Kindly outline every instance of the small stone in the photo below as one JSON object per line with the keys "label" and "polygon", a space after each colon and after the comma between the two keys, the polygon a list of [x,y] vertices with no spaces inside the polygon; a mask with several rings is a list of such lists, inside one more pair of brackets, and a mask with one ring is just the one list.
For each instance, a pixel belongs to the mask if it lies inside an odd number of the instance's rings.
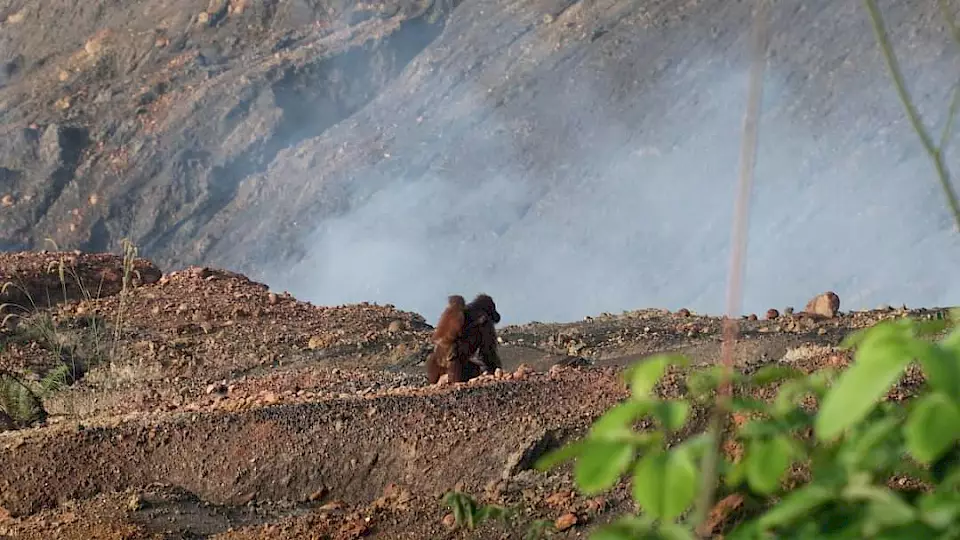
{"label": "small stone", "polygon": [[755,314],[751,314],[748,316],[748,320],[752,321],[756,321],[758,320],[758,316]]}
{"label": "small stone", "polygon": [[15,430],[16,426],[12,419],[4,411],[0,410],[0,432],[9,431]]}
{"label": "small stone", "polygon": [[6,19],[7,24],[17,24],[21,22],[25,19],[26,10],[23,9],[19,11],[10,15]]}
{"label": "small stone", "polygon": [[578,521],[576,515],[569,512],[559,517],[556,521],[554,525],[556,530],[560,532],[566,531],[576,525]]}
{"label": "small stone", "polygon": [[794,308],[791,306],[789,306],[785,308],[784,313],[787,315],[792,315],[794,312]]}
{"label": "small stone", "polygon": [[0,203],[4,207],[10,207],[14,206],[15,202],[15,198],[10,194],[6,194],[0,199]]}
{"label": "small stone", "polygon": [[676,314],[681,317],[689,317],[691,316],[691,312],[686,308],[680,308],[682,309],[678,310]]}
{"label": "small stone", "polygon": [[780,315],[778,310],[772,308],[766,311],[766,319],[769,320],[773,320],[777,319]]}
{"label": "small stone", "polygon": [[210,17],[208,13],[206,12],[201,12],[197,17],[197,23],[203,25],[208,23]]}
{"label": "small stone", "polygon": [[391,321],[388,327],[388,331],[392,333],[400,332],[404,326],[402,321]]}
{"label": "small stone", "polygon": [[599,513],[603,511],[606,507],[607,503],[605,497],[599,496],[591,499],[586,502],[586,507],[589,512],[595,513]]}
{"label": "small stone", "polygon": [[278,303],[279,299],[277,294],[273,293],[269,293],[268,296],[268,304],[271,305],[275,305]]}
{"label": "small stone", "polygon": [[449,529],[453,529],[456,525],[456,521],[455,516],[451,513],[447,513],[442,519],[442,524]]}
{"label": "small stone", "polygon": [[130,498],[127,503],[127,507],[130,512],[135,512],[143,508],[144,504],[140,494],[133,494]]}

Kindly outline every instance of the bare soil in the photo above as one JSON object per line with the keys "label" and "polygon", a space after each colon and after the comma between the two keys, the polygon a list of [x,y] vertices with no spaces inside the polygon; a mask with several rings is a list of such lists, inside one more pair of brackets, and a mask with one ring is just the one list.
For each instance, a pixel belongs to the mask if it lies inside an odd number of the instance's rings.
{"label": "bare soil", "polygon": [[[50,417],[33,427],[0,434],[0,536],[20,538],[519,538],[536,519],[577,521],[558,537],[574,537],[630,508],[625,484],[606,497],[588,498],[574,491],[569,467],[541,474],[531,468],[539,455],[579,436],[598,415],[628,394],[619,374],[623,366],[660,351],[683,352],[700,364],[714,363],[718,355],[720,319],[655,310],[591,317],[576,323],[509,326],[499,330],[507,370],[457,385],[428,386],[420,365],[432,328],[420,316],[387,306],[361,305],[318,307],[275,293],[239,274],[194,266],[152,279],[108,296],[75,298],[36,310],[4,335],[0,367],[29,380],[37,367],[56,363],[48,342],[28,331],[35,318],[47,316],[59,336],[95,331],[76,324],[77,318],[98,317],[108,353],[91,360],[81,378],[43,398]],[[769,321],[743,319],[737,360],[745,370],[773,362],[788,362],[806,371],[847,365],[850,356],[834,347],[846,333],[892,317],[941,317],[944,311],[891,309],[841,314],[831,320],[792,315]],[[101,254],[25,253],[5,258],[4,270],[35,291],[49,286],[60,272],[50,261],[66,260],[67,268],[99,275],[122,271],[122,261]],[[519,510],[516,522],[487,524],[474,531],[450,530],[441,496],[454,489]],[[669,397],[683,395],[683,379],[670,375],[658,390]],[[914,372],[890,396],[900,400],[919,382]]]}

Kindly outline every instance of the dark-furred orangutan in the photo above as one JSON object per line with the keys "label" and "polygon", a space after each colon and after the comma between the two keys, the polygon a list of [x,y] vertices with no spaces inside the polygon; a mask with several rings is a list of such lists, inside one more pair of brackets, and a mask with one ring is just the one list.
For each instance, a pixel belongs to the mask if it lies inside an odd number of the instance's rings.
{"label": "dark-furred orangutan", "polygon": [[[435,348],[426,361],[427,376],[430,384],[435,384],[445,372],[448,376],[448,382],[464,382],[481,374],[483,370],[491,373],[502,366],[497,349],[497,339],[495,325],[501,317],[491,296],[481,293],[471,302],[460,307],[463,297],[455,295],[448,298],[448,306],[443,313],[434,333]],[[479,352],[478,364],[472,361],[473,354]]]}

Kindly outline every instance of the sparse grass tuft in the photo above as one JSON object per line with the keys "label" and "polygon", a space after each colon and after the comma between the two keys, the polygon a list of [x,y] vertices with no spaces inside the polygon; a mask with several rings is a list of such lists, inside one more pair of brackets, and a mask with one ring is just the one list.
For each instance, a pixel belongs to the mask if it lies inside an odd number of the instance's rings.
{"label": "sparse grass tuft", "polygon": [[454,491],[446,494],[443,499],[444,503],[451,509],[457,527],[465,527],[469,530],[473,530],[477,526],[488,520],[508,520],[513,514],[510,509],[495,505],[480,505],[469,495]]}
{"label": "sparse grass tuft", "polygon": [[[36,343],[50,355],[50,361],[40,368],[40,375],[35,383],[29,383],[8,372],[0,372],[3,377],[0,386],[0,408],[9,415],[18,426],[30,425],[42,409],[39,401],[76,382],[93,366],[107,362],[112,365],[119,353],[126,316],[126,305],[129,293],[136,280],[141,279],[134,266],[139,252],[131,242],[123,240],[122,280],[118,307],[111,329],[106,319],[96,313],[59,320],[50,310],[54,303],[49,297],[45,308],[38,306],[28,288],[13,282],[4,283],[1,290],[5,294],[12,288],[18,289],[28,305],[13,303],[0,304],[0,312],[5,335],[0,335],[0,355],[4,343]],[[47,272],[58,276],[64,303],[71,299],[69,291],[75,283],[82,302],[95,300],[101,297],[104,283],[102,276],[95,290],[81,278],[77,270],[69,265],[64,255],[47,267]]]}

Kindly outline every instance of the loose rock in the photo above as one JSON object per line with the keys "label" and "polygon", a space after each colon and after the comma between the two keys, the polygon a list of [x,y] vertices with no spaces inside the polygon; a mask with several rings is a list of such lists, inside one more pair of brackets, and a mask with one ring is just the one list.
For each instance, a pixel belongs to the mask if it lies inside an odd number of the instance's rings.
{"label": "loose rock", "polygon": [[556,521],[554,525],[557,531],[563,532],[571,528],[577,524],[578,520],[575,514],[569,512],[559,517]]}
{"label": "loose rock", "polygon": [[803,311],[828,318],[832,318],[836,316],[840,307],[840,300],[837,294],[830,290],[815,297],[808,302]]}

